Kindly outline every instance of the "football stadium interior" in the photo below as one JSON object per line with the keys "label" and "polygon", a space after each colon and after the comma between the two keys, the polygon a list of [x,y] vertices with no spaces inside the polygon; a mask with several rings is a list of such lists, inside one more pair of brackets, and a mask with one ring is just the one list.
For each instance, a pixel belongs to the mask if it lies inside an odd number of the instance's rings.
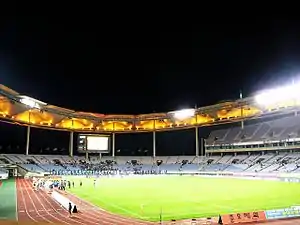
{"label": "football stadium interior", "polygon": [[[16,221],[31,223],[84,224],[218,224],[253,223],[257,222],[269,224],[299,224],[300,207],[300,100],[297,85],[268,90],[254,96],[205,107],[160,113],[139,115],[108,115],[75,111],[51,105],[20,94],[1,84],[0,91],[0,116],[2,122],[27,127],[26,146],[23,154],[0,154],[0,219],[9,223]],[[32,128],[63,130],[70,133],[69,155],[30,155],[30,132]],[[156,133],[179,129],[193,129],[195,133],[195,154],[191,156],[160,156],[156,150]],[[131,133],[148,132],[152,134],[153,150],[151,156],[116,156],[115,133]],[[79,133],[81,148],[77,148],[80,154],[75,149],[73,137],[74,132]],[[200,137],[201,127],[213,127],[207,137]],[[105,145],[89,147],[96,144],[97,135],[101,135],[101,140]]]}

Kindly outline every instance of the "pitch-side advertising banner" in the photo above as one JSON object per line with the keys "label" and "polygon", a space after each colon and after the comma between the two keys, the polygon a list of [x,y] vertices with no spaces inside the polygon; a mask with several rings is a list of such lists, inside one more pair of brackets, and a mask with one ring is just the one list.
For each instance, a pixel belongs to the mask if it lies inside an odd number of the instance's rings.
{"label": "pitch-side advertising banner", "polygon": [[257,211],[255,212],[237,213],[230,214],[224,215],[221,216],[222,220],[222,223],[225,225],[236,224],[245,223],[262,222],[266,221],[265,211]]}
{"label": "pitch-side advertising banner", "polygon": [[273,210],[269,210],[265,211],[266,217],[268,220],[277,219],[282,219],[291,218],[300,217],[300,207],[290,207],[292,208],[279,209]]}

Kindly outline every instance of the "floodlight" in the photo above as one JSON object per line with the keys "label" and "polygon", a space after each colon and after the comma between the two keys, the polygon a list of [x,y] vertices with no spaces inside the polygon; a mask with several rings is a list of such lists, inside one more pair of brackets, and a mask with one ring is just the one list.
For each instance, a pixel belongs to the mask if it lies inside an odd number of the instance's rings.
{"label": "floodlight", "polygon": [[265,105],[265,106],[274,104],[290,100],[299,100],[300,98],[300,84],[294,84],[294,85],[277,88],[265,91],[255,96],[255,99],[258,104]]}
{"label": "floodlight", "polygon": [[194,116],[195,114],[195,109],[184,109],[182,110],[171,112],[172,113],[174,118],[180,120],[182,120],[190,118]]}
{"label": "floodlight", "polygon": [[31,108],[41,109],[42,106],[47,104],[45,103],[40,101],[29,97],[27,96],[18,96],[20,97],[19,101],[27,106]]}

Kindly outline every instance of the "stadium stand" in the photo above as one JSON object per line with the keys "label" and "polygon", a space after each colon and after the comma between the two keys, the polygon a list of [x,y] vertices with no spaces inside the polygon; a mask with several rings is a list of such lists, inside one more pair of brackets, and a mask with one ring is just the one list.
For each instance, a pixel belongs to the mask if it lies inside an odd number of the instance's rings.
{"label": "stadium stand", "polygon": [[209,145],[217,145],[237,143],[244,142],[267,141],[278,140],[283,140],[300,137],[300,128],[299,130],[300,122],[300,116],[288,116],[290,117],[280,118],[273,120],[256,124],[247,125],[242,128],[241,126],[226,129],[222,129],[211,132],[206,142]]}
{"label": "stadium stand", "polygon": [[[65,155],[34,155],[4,154],[0,155],[0,164],[15,164],[26,172],[42,173],[47,174],[69,175],[132,174],[141,174],[182,173],[196,173],[200,171],[223,172],[276,173],[300,173],[300,116],[290,116],[262,122],[253,122],[253,124],[247,124],[243,127],[239,126],[212,131],[206,141],[206,148],[208,153],[204,156],[158,156],[154,158],[149,156],[116,156],[118,157],[106,156],[102,157],[96,156],[91,156],[87,159],[83,156],[76,156],[72,157]],[[273,147],[267,151],[260,150],[260,147],[267,147]],[[236,148],[243,148],[236,151]],[[257,148],[253,150],[255,144]]]}
{"label": "stadium stand", "polygon": [[[194,159],[194,157],[175,156],[167,157],[162,157],[159,159],[154,159],[150,157],[135,158],[131,156],[125,157],[126,156],[111,158],[113,157],[104,157],[100,158],[94,157],[86,162],[84,157],[76,157],[76,159],[66,156],[44,156],[34,155],[30,156],[14,155],[1,155],[8,160],[11,160],[20,167],[29,172],[42,173],[72,175],[112,173],[114,174],[119,173],[162,173],[183,172],[216,171],[233,172],[258,172],[269,173],[284,172],[288,173],[295,172],[300,172],[300,153],[275,152],[266,154],[255,154],[251,155],[245,154],[236,155],[232,154],[201,157]],[[42,163],[36,163],[33,159],[43,159]],[[157,164],[159,160],[161,164]]]}

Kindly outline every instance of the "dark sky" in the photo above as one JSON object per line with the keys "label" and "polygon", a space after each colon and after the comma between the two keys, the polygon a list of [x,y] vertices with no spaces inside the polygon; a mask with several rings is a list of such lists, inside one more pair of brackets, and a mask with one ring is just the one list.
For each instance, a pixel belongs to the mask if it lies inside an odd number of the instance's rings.
{"label": "dark sky", "polygon": [[299,22],[294,20],[262,17],[232,20],[226,18],[202,19],[184,22],[161,21],[137,19],[128,21],[125,18],[100,22],[94,18],[71,15],[73,16],[6,17],[2,22],[0,40],[0,62],[1,82],[17,91],[48,103],[77,110],[104,113],[129,113],[133,114],[174,110],[186,107],[203,106],[225,100],[239,98],[239,89],[247,96],[256,91],[276,85],[290,82],[293,77],[297,79],[300,69],[299,65],[300,53],[300,29]]}

